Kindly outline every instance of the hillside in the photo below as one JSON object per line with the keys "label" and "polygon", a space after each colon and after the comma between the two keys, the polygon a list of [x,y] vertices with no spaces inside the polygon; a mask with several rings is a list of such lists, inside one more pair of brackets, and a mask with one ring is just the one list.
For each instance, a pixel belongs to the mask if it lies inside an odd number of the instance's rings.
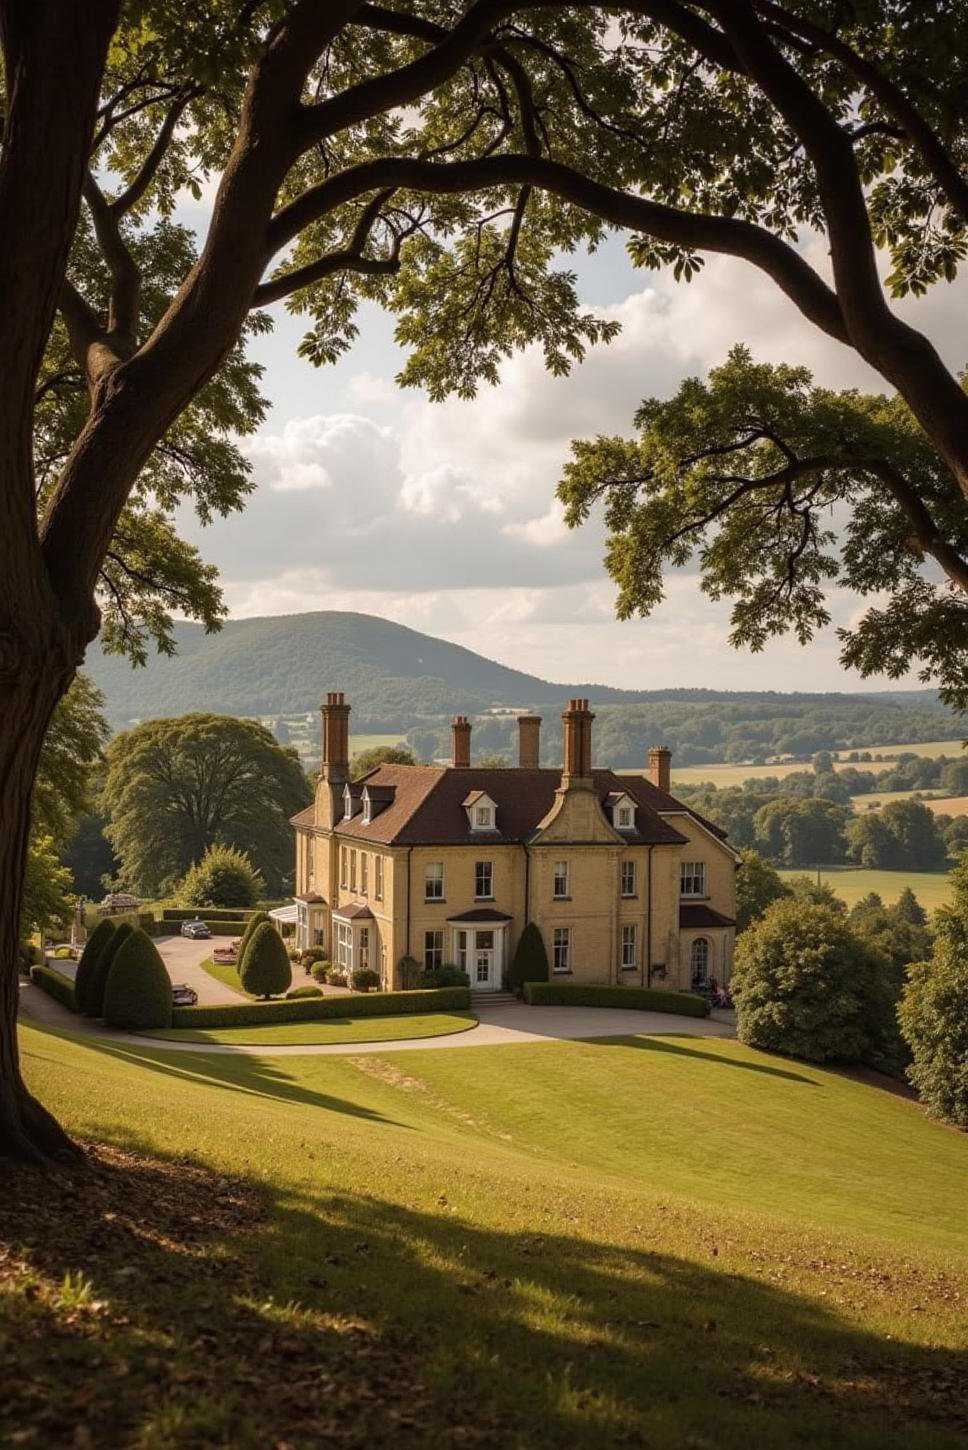
{"label": "hillside", "polygon": [[[631,691],[588,683],[553,683],[493,661],[464,648],[374,616],[334,611],[227,621],[220,633],[208,635],[195,623],[177,625],[178,654],[173,658],[155,656],[144,670],[92,647],[84,667],[106,696],[108,717],[116,729],[135,720],[202,710],[259,717],[293,717],[314,712],[326,689],[344,689],[353,706],[353,730],[405,732],[418,725],[438,729],[456,711],[479,715],[501,707],[541,709],[546,716],[545,747],[557,752],[558,710],[570,695],[587,695],[601,713],[598,727],[601,757],[617,765],[637,763],[644,742],[663,740],[675,749],[680,763],[766,758],[773,754],[807,755],[816,750],[958,737],[965,727],[926,691],[867,694],[801,694],[777,692],[721,692],[699,689]],[[494,720],[475,732],[479,749],[504,750],[510,745],[511,722]],[[436,753],[426,740],[420,754]]]}

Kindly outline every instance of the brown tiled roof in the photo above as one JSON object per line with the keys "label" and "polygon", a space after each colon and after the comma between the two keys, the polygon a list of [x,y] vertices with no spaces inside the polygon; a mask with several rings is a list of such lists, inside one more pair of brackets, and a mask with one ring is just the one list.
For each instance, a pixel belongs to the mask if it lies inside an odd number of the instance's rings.
{"label": "brown tiled roof", "polygon": [[726,832],[690,807],[657,787],[645,776],[620,776],[623,782],[635,782],[636,790],[629,790],[637,799],[646,801],[657,812],[683,813],[688,814],[718,838],[725,841],[728,837]]}
{"label": "brown tiled roof", "polygon": [[294,899],[309,904],[326,904],[325,898],[321,895],[313,891],[297,894]]}
{"label": "brown tiled roof", "polygon": [[725,916],[703,903],[681,903],[679,913],[679,922],[680,928],[727,927],[735,925],[735,921]]}
{"label": "brown tiled roof", "polygon": [[290,818],[293,825],[315,825],[315,805],[314,803]]}
{"label": "brown tiled roof", "polygon": [[367,919],[373,919],[373,914],[369,906],[361,903],[356,903],[343,907],[333,908],[334,917],[348,920]]}
{"label": "brown tiled roof", "polygon": [[[336,834],[382,844],[413,845],[470,845],[477,841],[512,843],[528,840],[552,807],[562,774],[558,769],[486,768],[453,768],[383,764],[365,778],[367,783],[395,787],[393,802],[367,825],[359,816],[338,824]],[[635,844],[682,844],[684,839],[671,823],[660,818],[651,800],[639,789],[649,784],[639,777],[620,777],[607,770],[593,771],[595,791],[601,801],[610,793],[628,793],[637,804],[635,830],[622,832],[623,839]],[[470,831],[463,804],[470,790],[486,792],[497,806],[496,829],[489,831]],[[659,791],[661,802],[672,800]]]}

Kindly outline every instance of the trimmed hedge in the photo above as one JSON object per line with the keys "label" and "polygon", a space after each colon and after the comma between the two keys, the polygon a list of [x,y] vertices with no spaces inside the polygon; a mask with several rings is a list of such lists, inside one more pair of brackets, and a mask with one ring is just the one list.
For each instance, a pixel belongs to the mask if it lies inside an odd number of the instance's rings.
{"label": "trimmed hedge", "polygon": [[245,1002],[212,1006],[177,1007],[173,1009],[172,1025],[176,1027],[214,1028],[339,1019],[348,1017],[396,1015],[469,1010],[471,993],[468,988],[454,987],[435,990],[369,993],[349,996],[276,1000],[268,1002]]}
{"label": "trimmed hedge", "polygon": [[[243,926],[255,912],[256,908],[228,908],[202,907],[206,914],[204,919],[236,922]],[[199,915],[199,910],[195,908],[165,908],[162,912],[162,921],[182,922],[188,920],[195,920]]]}
{"label": "trimmed hedge", "polygon": [[30,975],[32,982],[42,990],[73,1011],[77,1011],[74,982],[53,968],[38,964],[31,967]]}
{"label": "trimmed hedge", "polygon": [[[200,920],[208,927],[213,936],[226,936],[232,938],[240,937],[245,923],[238,921],[226,921],[196,914],[185,919],[190,921]],[[164,921],[159,924],[159,935],[179,935],[183,923],[179,921]]]}
{"label": "trimmed hedge", "polygon": [[94,979],[99,959],[116,931],[115,923],[109,918],[104,918],[95,927],[88,938],[81,955],[74,981],[75,996],[74,1009],[83,1011],[87,994]]}
{"label": "trimmed hedge", "polygon": [[128,921],[120,921],[96,960],[89,980],[82,991],[78,992],[77,998],[80,1011],[87,1016],[100,1018],[103,1014],[103,1003],[106,984],[115,955],[123,944],[137,929]]}
{"label": "trimmed hedge", "polygon": [[622,986],[544,982],[526,982],[522,988],[525,1001],[530,1005],[545,1005],[621,1008],[678,1014],[696,1017],[706,1017],[710,1012],[709,1002],[695,994],[662,989]]}
{"label": "trimmed hedge", "polygon": [[104,991],[103,1018],[110,1026],[137,1030],[170,1026],[172,1010],[171,982],[160,954],[148,935],[139,929],[127,937],[113,956]]}

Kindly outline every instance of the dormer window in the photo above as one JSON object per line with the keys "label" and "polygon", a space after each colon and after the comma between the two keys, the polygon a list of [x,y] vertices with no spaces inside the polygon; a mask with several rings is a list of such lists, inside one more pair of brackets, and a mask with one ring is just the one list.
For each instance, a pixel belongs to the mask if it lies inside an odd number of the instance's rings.
{"label": "dormer window", "polygon": [[611,817],[613,826],[619,831],[631,831],[635,829],[635,804],[631,797],[624,793],[612,793],[605,803],[611,808]]}
{"label": "dormer window", "polygon": [[467,814],[469,826],[472,832],[496,831],[497,827],[496,822],[496,804],[483,790],[474,790],[464,800],[462,804]]}

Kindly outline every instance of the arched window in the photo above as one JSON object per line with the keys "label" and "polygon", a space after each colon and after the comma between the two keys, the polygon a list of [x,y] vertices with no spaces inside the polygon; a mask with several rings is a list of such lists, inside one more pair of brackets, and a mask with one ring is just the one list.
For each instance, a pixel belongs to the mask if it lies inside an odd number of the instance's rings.
{"label": "arched window", "polygon": [[691,947],[691,975],[693,985],[701,985],[707,982],[709,977],[710,953],[710,944],[708,939],[700,937],[693,940]]}

